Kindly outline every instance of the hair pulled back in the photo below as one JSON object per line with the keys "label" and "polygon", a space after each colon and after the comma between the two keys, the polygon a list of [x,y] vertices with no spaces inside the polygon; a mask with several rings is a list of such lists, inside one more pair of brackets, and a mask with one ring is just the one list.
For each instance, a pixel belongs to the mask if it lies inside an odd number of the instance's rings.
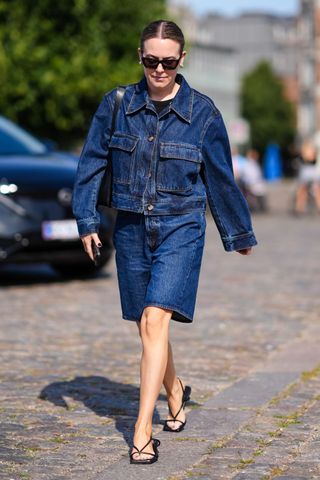
{"label": "hair pulled back", "polygon": [[177,42],[180,46],[180,54],[184,50],[185,41],[183,33],[177,24],[171,21],[163,20],[158,20],[152,22],[143,29],[140,40],[140,47],[142,52],[144,47],[144,42],[149,39],[155,38],[166,39],[170,39]]}

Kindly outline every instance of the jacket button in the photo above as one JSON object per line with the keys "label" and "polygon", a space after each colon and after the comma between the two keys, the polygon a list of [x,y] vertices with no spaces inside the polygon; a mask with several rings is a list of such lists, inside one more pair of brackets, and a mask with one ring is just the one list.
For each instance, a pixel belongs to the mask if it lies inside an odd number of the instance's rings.
{"label": "jacket button", "polygon": [[153,205],[149,204],[147,207],[147,208],[150,212],[154,207]]}
{"label": "jacket button", "polygon": [[154,140],[154,136],[152,135],[151,134],[148,138],[148,141],[152,142]]}

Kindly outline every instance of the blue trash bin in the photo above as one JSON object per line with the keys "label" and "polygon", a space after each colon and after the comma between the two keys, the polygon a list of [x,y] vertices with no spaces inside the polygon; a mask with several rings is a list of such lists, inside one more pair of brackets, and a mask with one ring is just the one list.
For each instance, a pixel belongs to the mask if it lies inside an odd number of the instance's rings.
{"label": "blue trash bin", "polygon": [[282,160],[279,145],[271,143],[267,146],[264,158],[264,175],[266,180],[271,181],[275,181],[281,179],[283,175]]}

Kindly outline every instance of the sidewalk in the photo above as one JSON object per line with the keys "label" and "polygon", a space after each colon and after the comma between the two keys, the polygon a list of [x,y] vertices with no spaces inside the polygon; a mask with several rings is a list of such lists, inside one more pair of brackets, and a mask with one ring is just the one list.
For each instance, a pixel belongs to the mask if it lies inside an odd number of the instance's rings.
{"label": "sidewalk", "polygon": [[[304,332],[302,338],[294,340],[281,350],[271,355],[267,362],[248,375],[206,402],[201,409],[194,410],[188,415],[188,431],[168,437],[164,432],[157,435],[164,443],[162,451],[166,461],[153,466],[152,478],[175,480],[189,478],[202,480],[211,479],[229,479],[246,480],[279,478],[284,479],[302,479],[320,478],[320,430],[319,425],[320,403],[320,367],[310,370],[319,359],[318,350],[320,330],[320,324],[317,328]],[[128,469],[127,458],[117,463],[96,478],[103,480],[115,478],[120,480],[128,478],[144,480],[150,479],[150,468]],[[182,473],[170,476],[174,466],[177,472],[181,469]],[[184,471],[186,465],[191,467]]]}
{"label": "sidewalk", "polygon": [[193,388],[192,401],[188,404],[186,429],[178,434],[163,433],[161,421],[167,414],[166,398],[161,392],[154,417],[154,436],[161,440],[159,462],[151,466],[128,465],[128,451],[138,404],[140,342],[135,325],[121,320],[116,278],[113,262],[102,277],[88,281],[64,282],[52,274],[43,273],[27,280],[18,275],[0,290],[1,314],[0,327],[0,480],[127,480],[234,479],[238,480],[301,479],[320,479],[319,459],[320,453],[320,303],[319,290],[320,224],[318,216],[295,218],[287,214],[292,188],[290,184],[270,185],[271,214],[253,217],[259,244],[250,258],[224,253],[212,219],[208,216],[207,238],[195,320],[192,325],[172,324],[171,331],[178,373]]}

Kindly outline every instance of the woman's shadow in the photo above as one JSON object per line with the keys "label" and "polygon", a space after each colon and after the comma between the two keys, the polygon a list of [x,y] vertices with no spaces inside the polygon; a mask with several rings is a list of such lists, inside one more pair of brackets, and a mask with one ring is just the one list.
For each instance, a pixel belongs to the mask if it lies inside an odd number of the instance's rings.
{"label": "woman's shadow", "polygon": [[[132,385],[115,382],[101,376],[79,376],[69,381],[62,381],[54,382],[43,388],[39,395],[40,399],[48,401],[55,405],[68,409],[70,408],[64,397],[71,397],[76,401],[82,403],[97,415],[114,419],[116,428],[123,436],[128,445],[132,447],[132,443],[134,424],[138,413],[139,399],[139,388]],[[158,424],[163,423],[156,408],[152,422]],[[165,396],[161,394],[159,400],[166,400]]]}

